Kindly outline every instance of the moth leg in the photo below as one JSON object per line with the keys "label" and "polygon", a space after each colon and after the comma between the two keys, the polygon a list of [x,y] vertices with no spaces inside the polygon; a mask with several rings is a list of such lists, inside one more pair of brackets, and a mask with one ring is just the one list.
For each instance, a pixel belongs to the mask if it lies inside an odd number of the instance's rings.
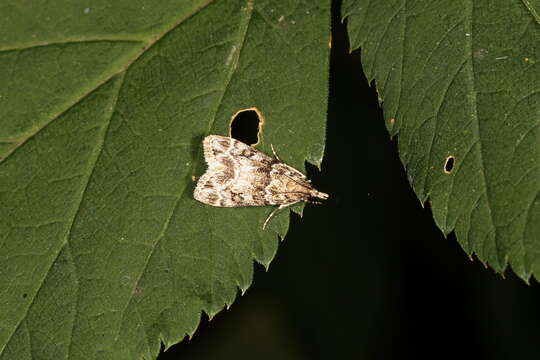
{"label": "moth leg", "polygon": [[265,228],[270,219],[280,210],[295,204],[299,201],[297,201],[286,204],[283,204],[273,210],[266,219],[263,225],[262,229],[265,230]]}
{"label": "moth leg", "polygon": [[282,162],[279,158],[273,146],[273,144],[271,144],[271,148],[274,156],[278,161]]}

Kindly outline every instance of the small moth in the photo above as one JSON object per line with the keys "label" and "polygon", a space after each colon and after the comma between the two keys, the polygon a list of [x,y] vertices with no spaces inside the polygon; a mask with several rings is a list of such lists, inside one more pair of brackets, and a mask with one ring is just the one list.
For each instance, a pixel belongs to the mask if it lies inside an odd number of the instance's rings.
{"label": "small moth", "polygon": [[215,135],[209,135],[203,141],[204,156],[208,167],[207,171],[201,176],[194,191],[194,199],[206,204],[219,207],[232,207],[278,205],[276,209],[268,216],[263,225],[263,231],[268,222],[277,211],[301,201],[313,202],[317,199],[327,199],[329,195],[315,190],[305,175],[280,160],[272,147],[274,157],[269,156],[233,138]]}

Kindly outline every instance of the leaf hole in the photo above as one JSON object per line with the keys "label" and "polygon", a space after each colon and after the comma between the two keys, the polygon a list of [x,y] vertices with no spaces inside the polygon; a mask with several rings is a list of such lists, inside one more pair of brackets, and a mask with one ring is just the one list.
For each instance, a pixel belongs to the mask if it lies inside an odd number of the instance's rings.
{"label": "leaf hole", "polygon": [[27,298],[28,294],[27,293],[23,293],[22,297],[25,298]]}
{"label": "leaf hole", "polygon": [[444,167],[444,171],[446,174],[450,174],[452,171],[454,167],[454,157],[452,156],[448,156],[446,159]]}
{"label": "leaf hole", "polygon": [[264,120],[260,111],[254,107],[240,110],[232,116],[230,124],[230,136],[249,145],[254,145],[258,144]]}

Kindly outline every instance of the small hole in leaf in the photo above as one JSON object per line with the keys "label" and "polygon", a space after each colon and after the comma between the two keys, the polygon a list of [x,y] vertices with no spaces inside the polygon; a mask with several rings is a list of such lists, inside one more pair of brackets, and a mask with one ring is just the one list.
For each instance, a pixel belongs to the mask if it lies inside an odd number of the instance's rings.
{"label": "small hole in leaf", "polygon": [[447,157],[444,168],[444,172],[448,174],[450,174],[452,171],[454,167],[454,157],[452,156],[448,156],[450,157]]}
{"label": "small hole in leaf", "polygon": [[24,298],[25,298],[29,295],[26,293],[25,293],[21,296]]}
{"label": "small hole in leaf", "polygon": [[249,145],[253,145],[259,143],[259,134],[262,128],[264,122],[260,112],[255,108],[247,108],[249,109],[240,110],[232,117],[230,127],[230,136]]}

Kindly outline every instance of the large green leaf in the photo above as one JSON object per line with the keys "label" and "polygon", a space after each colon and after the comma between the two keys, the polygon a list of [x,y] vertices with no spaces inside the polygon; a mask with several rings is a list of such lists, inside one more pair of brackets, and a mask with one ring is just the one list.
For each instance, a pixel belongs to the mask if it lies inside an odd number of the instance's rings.
{"label": "large green leaf", "polygon": [[51,2],[3,2],[0,6],[0,192],[0,359],[90,359],[97,358],[124,359],[154,358],[162,341],[167,347],[195,331],[203,310],[210,317],[233,302],[239,287],[243,293],[252,282],[253,260],[268,266],[288,226],[288,211],[274,218],[265,232],[260,228],[270,208],[211,208],[192,199],[193,179],[205,170],[199,142],[209,133],[227,134],[231,116],[240,109],[257,106],[266,121],[258,148],[268,153],[272,143],[283,160],[302,170],[305,159],[319,166],[323,154],[327,93],[330,2],[298,3],[294,1],[92,1],[88,7],[67,0]]}
{"label": "large green leaf", "polygon": [[[388,1],[346,0],[343,4],[343,16],[347,18],[352,50],[361,46],[363,66],[369,80],[375,79],[384,110],[386,124],[391,135],[398,135],[399,151],[412,185],[422,203],[429,201],[436,222],[445,234],[455,231],[458,240],[468,254],[476,253],[480,259],[501,272],[510,264],[514,271],[527,281],[532,273],[538,278],[540,274],[540,111],[540,2],[536,0],[486,1],[460,0],[417,1],[395,0]],[[454,158],[454,168],[444,170],[448,158]]]}

